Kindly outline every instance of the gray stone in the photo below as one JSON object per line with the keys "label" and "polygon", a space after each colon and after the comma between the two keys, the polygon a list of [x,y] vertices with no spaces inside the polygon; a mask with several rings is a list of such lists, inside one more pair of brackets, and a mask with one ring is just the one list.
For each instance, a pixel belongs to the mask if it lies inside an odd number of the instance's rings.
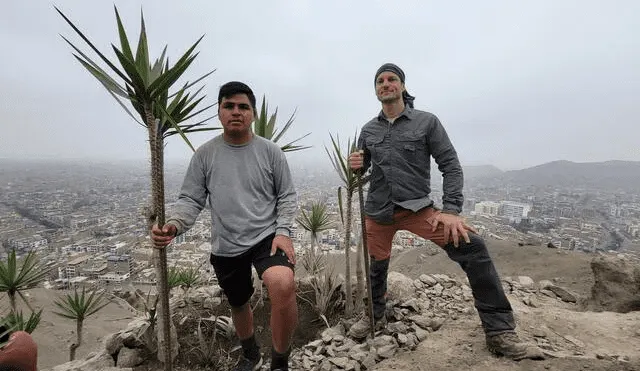
{"label": "gray stone", "polygon": [[341,368],[345,368],[347,365],[349,361],[350,360],[346,357],[337,357],[333,358],[330,358],[329,361],[333,364]]}
{"label": "gray stone", "polygon": [[523,288],[528,289],[533,289],[535,286],[535,282],[530,277],[526,276],[518,276],[517,281]]}
{"label": "gray stone", "polygon": [[424,274],[420,276],[420,280],[426,285],[429,287],[434,286],[434,285],[439,282],[436,279],[429,275]]}
{"label": "gray stone", "polygon": [[419,325],[414,324],[413,328],[416,336],[419,341],[422,341],[426,339],[428,335],[428,331],[425,330],[418,326]]}
{"label": "gray stone", "polygon": [[387,325],[387,329],[392,332],[395,333],[402,333],[402,334],[406,333],[409,329],[407,325],[404,322],[400,321],[396,321],[398,322],[388,323]]}
{"label": "gray stone", "polygon": [[107,335],[104,340],[105,350],[108,354],[113,356],[113,355],[117,354],[119,350],[123,347],[123,341],[121,337],[120,338],[119,333],[112,333],[114,334]]}
{"label": "gray stone", "polygon": [[577,298],[575,294],[572,293],[566,289],[563,288],[558,286],[550,286],[548,289],[558,296],[562,301],[574,303],[577,302]]}
{"label": "gray stone", "polygon": [[142,364],[145,360],[140,349],[122,348],[118,354],[117,363],[118,367],[123,368],[131,368]]}
{"label": "gray stone", "polygon": [[381,347],[377,349],[377,354],[382,358],[387,359],[385,358],[390,358],[394,356],[396,351],[398,347],[394,342],[393,344],[389,344]]}
{"label": "gray stone", "polygon": [[412,279],[400,273],[391,271],[388,275],[388,287],[387,294],[389,299],[397,300],[402,302],[410,299],[414,296],[415,292],[415,287]]}
{"label": "gray stone", "polygon": [[439,283],[433,287],[433,290],[436,296],[441,296],[443,291],[444,291],[444,287]]}

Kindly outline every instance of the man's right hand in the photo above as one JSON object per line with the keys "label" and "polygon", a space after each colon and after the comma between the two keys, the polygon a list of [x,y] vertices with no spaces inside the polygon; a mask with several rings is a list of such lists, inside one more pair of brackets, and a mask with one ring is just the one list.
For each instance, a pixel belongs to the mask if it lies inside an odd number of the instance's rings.
{"label": "man's right hand", "polygon": [[356,152],[351,153],[348,159],[349,165],[352,170],[358,170],[362,168],[363,166],[363,151],[361,150]]}
{"label": "man's right hand", "polygon": [[165,224],[161,230],[156,223],[154,224],[151,230],[151,237],[153,241],[155,248],[161,249],[167,246],[173,239],[176,236],[177,232],[175,225],[171,224]]}

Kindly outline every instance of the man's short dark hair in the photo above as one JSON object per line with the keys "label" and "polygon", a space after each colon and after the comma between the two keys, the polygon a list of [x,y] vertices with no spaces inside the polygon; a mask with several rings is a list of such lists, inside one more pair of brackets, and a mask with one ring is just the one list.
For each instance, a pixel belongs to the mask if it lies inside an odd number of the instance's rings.
{"label": "man's short dark hair", "polygon": [[235,95],[240,94],[246,94],[248,98],[255,113],[256,113],[256,100],[255,96],[253,92],[249,86],[241,82],[237,81],[233,81],[226,83],[220,87],[218,98],[218,104],[219,106],[223,98],[229,98]]}

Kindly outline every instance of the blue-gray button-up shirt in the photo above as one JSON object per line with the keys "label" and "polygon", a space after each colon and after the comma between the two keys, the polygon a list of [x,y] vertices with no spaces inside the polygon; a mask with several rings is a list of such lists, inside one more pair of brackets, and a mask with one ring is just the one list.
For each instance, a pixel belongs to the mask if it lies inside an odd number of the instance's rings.
{"label": "blue-gray button-up shirt", "polygon": [[384,116],[382,112],[362,127],[357,146],[364,151],[364,170],[371,168],[369,190],[365,206],[365,213],[379,223],[392,223],[395,205],[416,212],[425,207],[432,206],[433,202],[430,198],[430,158],[433,157],[443,175],[443,210],[455,213],[461,213],[463,202],[463,172],[456,152],[444,128],[437,117],[430,113],[407,107],[392,124]]}

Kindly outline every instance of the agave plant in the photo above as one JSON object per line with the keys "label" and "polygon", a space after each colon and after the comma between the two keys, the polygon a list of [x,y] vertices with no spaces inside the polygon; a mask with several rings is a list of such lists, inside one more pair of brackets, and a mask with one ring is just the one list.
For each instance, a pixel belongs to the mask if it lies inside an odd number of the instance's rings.
{"label": "agave plant", "polygon": [[76,321],[76,342],[71,345],[70,350],[70,361],[74,361],[76,350],[82,343],[83,323],[86,318],[94,314],[110,303],[105,299],[105,295],[104,291],[99,293],[94,290],[87,295],[85,288],[83,286],[81,294],[76,286],[73,294],[69,293],[55,300],[53,304],[58,307],[59,311],[53,311],[56,315]]}
{"label": "agave plant", "polygon": [[327,212],[326,204],[321,202],[313,202],[309,213],[303,209],[301,211],[301,216],[295,220],[306,230],[310,232],[311,236],[311,245],[309,251],[303,256],[302,263],[307,273],[314,275],[323,269],[324,263],[321,255],[317,255],[316,246],[318,238],[318,233],[331,228],[331,224],[329,216]]}
{"label": "agave plant", "polygon": [[[350,316],[353,314],[353,299],[351,285],[351,250],[350,252],[351,242],[352,212],[353,197],[358,185],[358,178],[356,172],[348,166],[347,159],[350,153],[356,152],[357,132],[354,137],[349,139],[346,146],[346,152],[341,146],[338,135],[335,139],[331,134],[332,149],[331,151],[325,146],[325,150],[329,157],[336,172],[339,176],[343,184],[338,189],[338,198],[341,220],[344,227],[344,234],[345,268],[345,292],[346,296],[345,311],[345,315]],[[346,194],[346,212],[343,208],[343,189]],[[363,296],[360,292],[358,296]]]}
{"label": "agave plant", "polygon": [[0,292],[6,292],[9,298],[11,311],[16,313],[16,298],[18,295],[33,313],[33,309],[28,302],[22,292],[38,285],[46,278],[49,273],[50,269],[41,265],[35,252],[31,251],[21,260],[17,259],[15,250],[12,250],[9,254],[6,262],[0,260]]}
{"label": "agave plant", "polygon": [[[259,113],[255,119],[253,125],[253,132],[257,135],[277,143],[290,128],[295,120],[295,110],[280,131],[276,126],[276,122],[278,110],[277,107],[273,114],[269,114],[268,105],[264,96],[263,97],[262,104]],[[290,152],[302,150],[310,148],[310,146],[303,146],[294,144],[311,134],[307,132],[307,134],[281,146],[281,149],[285,152]]]}
{"label": "agave plant", "polygon": [[[205,96],[200,94],[203,87],[198,88],[194,93],[189,90],[215,71],[209,72],[191,82],[187,82],[173,92],[170,91],[197,57],[195,50],[203,37],[200,37],[172,66],[166,54],[166,45],[158,59],[151,63],[144,19],[141,13],[141,26],[135,56],[117,9],[114,6],[120,44],[119,48],[112,43],[111,47],[118,62],[110,61],[57,7],[56,10],[114,75],[110,75],[70,41],[66,37],[62,37],[75,51],[74,56],[86,70],[94,76],[125,111],[139,124],[147,130],[151,161],[151,186],[152,206],[147,220],[150,225],[157,223],[161,228],[165,222],[164,193],[164,139],[178,133],[193,150],[193,146],[186,137],[187,133],[219,129],[202,126],[216,115],[200,119],[201,114],[215,105],[199,107]],[[158,291],[161,297],[159,309],[162,324],[159,335],[163,344],[165,370],[171,370],[171,359],[169,301],[168,296],[166,250],[156,250]],[[128,102],[139,117],[136,117],[124,102]]]}

